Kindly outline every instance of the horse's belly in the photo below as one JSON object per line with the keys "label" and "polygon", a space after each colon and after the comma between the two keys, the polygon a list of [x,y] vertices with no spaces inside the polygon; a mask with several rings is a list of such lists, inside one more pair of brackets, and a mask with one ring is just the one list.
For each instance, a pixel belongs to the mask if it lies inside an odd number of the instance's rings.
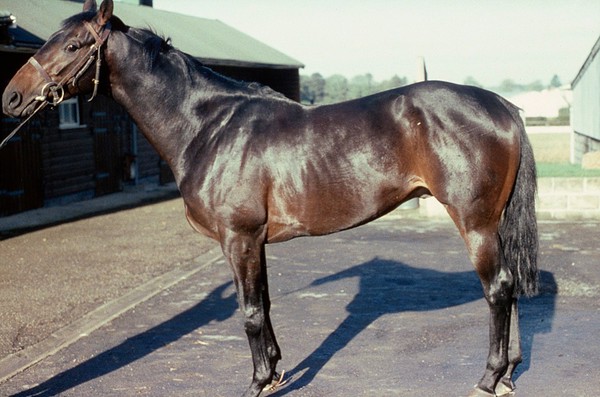
{"label": "horse's belly", "polygon": [[389,203],[385,205],[379,205],[371,200],[358,201],[350,202],[342,199],[334,200],[322,200],[317,203],[305,202],[305,205],[284,212],[270,213],[268,223],[268,242],[279,242],[302,236],[316,236],[330,234],[362,224],[381,216],[397,206],[399,203]]}

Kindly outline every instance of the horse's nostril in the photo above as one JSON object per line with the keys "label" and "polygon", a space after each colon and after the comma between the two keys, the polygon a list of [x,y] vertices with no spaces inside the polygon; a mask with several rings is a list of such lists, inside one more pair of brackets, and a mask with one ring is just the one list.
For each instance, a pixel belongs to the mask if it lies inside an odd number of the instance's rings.
{"label": "horse's nostril", "polygon": [[17,107],[21,104],[22,100],[22,97],[20,93],[16,92],[13,91],[10,95],[9,98],[9,104],[8,102],[9,107],[13,109]]}
{"label": "horse's nostril", "polygon": [[8,96],[8,104],[7,104],[9,109],[15,109],[20,105],[22,100],[23,100],[23,96],[22,95],[16,91],[12,91]]}

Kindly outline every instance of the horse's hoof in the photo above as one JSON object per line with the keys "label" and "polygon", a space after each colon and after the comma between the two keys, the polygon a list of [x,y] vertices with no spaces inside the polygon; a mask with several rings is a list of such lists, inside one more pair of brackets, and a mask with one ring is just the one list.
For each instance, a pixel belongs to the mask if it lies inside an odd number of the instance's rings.
{"label": "horse's hoof", "polygon": [[285,374],[285,370],[282,370],[281,375],[276,372],[274,374],[272,382],[263,389],[263,391],[273,391],[280,387],[284,385],[288,382],[288,379],[284,379]]}
{"label": "horse's hoof", "polygon": [[501,381],[497,385],[495,389],[496,396],[501,397],[508,397],[515,396],[515,391],[514,393],[515,388],[514,384],[511,380],[509,385]]}
{"label": "horse's hoof", "polygon": [[496,397],[496,394],[487,392],[481,389],[476,386],[474,389],[467,397]]}

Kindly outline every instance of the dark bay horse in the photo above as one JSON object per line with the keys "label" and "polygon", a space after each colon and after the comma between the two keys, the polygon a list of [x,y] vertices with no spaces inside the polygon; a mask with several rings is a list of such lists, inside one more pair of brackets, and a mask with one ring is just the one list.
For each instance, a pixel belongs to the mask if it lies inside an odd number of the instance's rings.
{"label": "dark bay horse", "polygon": [[29,62],[17,72],[3,94],[3,112],[16,117],[27,116],[46,103],[55,104],[71,96],[98,92],[108,95],[125,107],[141,130],[172,169],[184,201],[187,219],[194,229],[219,241],[233,274],[254,365],[252,383],[243,396],[254,397],[279,377],[275,367],[281,356],[269,315],[270,306],[264,245],[307,235],[324,235],[363,224],[386,213],[412,197],[433,195],[445,206],[465,242],[490,309],[490,345],[485,373],[470,396],[509,395],[513,390],[512,374],[521,359],[516,298],[537,292],[537,230],[534,207],[536,180],[533,154],[516,107],[500,97],[483,89],[440,82],[420,83],[334,105],[307,108],[262,86],[234,81],[213,72],[147,30],[128,27],[113,14],[113,1],[105,0],[100,7],[88,0],[82,14],[70,17]]}

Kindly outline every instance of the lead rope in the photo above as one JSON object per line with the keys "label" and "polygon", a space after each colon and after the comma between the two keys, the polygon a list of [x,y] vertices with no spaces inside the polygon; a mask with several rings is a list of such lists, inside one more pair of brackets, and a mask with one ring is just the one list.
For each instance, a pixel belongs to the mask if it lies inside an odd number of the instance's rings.
{"label": "lead rope", "polygon": [[5,146],[14,135],[19,131],[21,127],[27,123],[33,116],[49,104],[49,102],[44,102],[39,106],[24,120],[5,138],[4,138],[0,144],[0,149]]}

